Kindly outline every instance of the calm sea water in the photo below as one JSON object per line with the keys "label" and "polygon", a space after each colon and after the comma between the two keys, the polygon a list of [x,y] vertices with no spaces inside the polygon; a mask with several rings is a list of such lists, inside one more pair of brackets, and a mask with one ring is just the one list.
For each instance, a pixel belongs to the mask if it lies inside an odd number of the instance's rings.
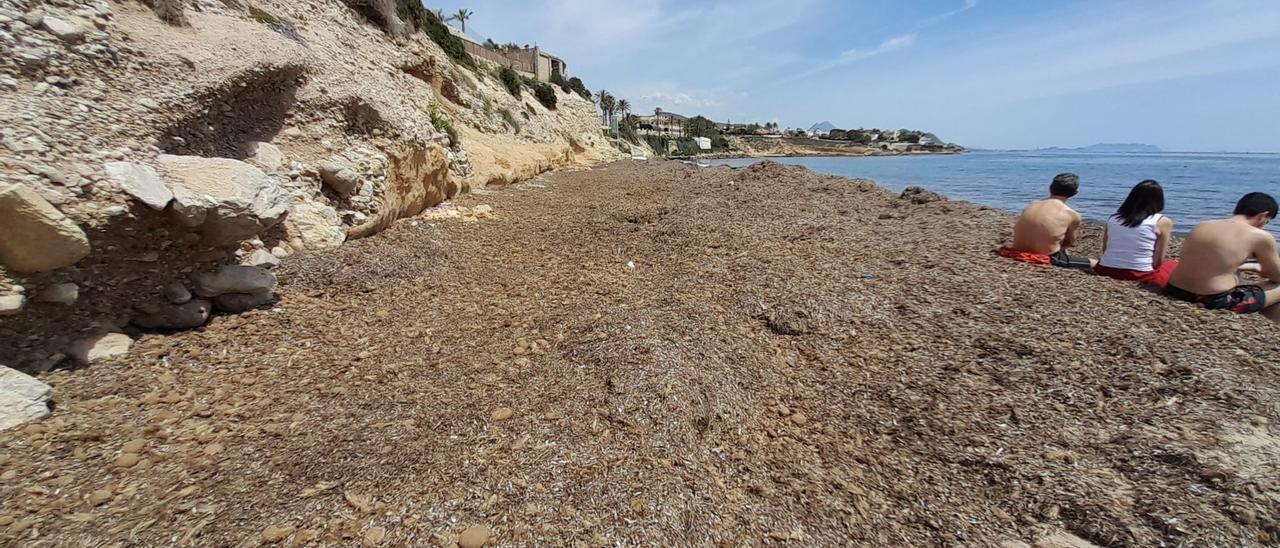
{"label": "calm sea water", "polygon": [[[1005,152],[971,152],[958,155],[877,157],[816,157],[772,158],[778,162],[805,166],[817,172],[870,179],[896,192],[908,186],[918,185],[946,196],[1018,212],[1030,201],[1046,197],[1051,179],[1060,172],[1071,171],[1081,176],[1081,192],[1069,203],[1088,219],[1101,222],[1114,213],[1134,184],[1149,178],[1158,180],[1166,191],[1166,213],[1174,218],[1179,232],[1189,231],[1198,221],[1228,216],[1239,198],[1250,191],[1267,192],[1280,199],[1280,154],[1236,154],[1182,153],[1136,154]],[[714,160],[710,163],[737,166],[749,165],[761,159]],[[1280,236],[1280,221],[1267,227]]]}

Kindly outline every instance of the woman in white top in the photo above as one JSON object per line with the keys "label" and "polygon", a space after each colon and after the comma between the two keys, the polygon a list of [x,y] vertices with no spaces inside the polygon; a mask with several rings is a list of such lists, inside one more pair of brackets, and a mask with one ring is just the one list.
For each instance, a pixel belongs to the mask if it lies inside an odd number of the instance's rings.
{"label": "woman in white top", "polygon": [[1177,264],[1177,260],[1166,260],[1165,255],[1168,243],[1172,235],[1174,223],[1170,218],[1162,214],[1164,207],[1164,196],[1162,187],[1156,180],[1145,180],[1136,185],[1115,214],[1108,220],[1104,236],[1103,256],[1095,268],[1096,273],[1118,279],[1144,282],[1164,287]]}

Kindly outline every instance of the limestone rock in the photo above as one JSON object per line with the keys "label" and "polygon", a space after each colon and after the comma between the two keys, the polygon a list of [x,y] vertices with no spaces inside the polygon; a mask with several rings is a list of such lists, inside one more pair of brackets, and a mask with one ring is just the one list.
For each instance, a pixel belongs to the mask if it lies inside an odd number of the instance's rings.
{"label": "limestone rock", "polygon": [[0,432],[49,415],[48,401],[51,395],[51,388],[43,382],[4,365],[0,365]]}
{"label": "limestone rock", "polygon": [[246,148],[248,155],[246,159],[247,162],[260,168],[269,173],[278,171],[286,164],[286,158],[281,150],[276,146],[270,143],[254,141],[248,144]]}
{"label": "limestone rock", "polygon": [[270,303],[274,301],[274,295],[269,292],[262,292],[260,293],[230,293],[219,295],[213,299],[214,306],[221,312],[231,313],[235,314],[258,308]]}
{"label": "limestone rock", "polygon": [[341,221],[335,209],[325,204],[306,201],[295,204],[284,222],[290,245],[296,249],[309,249],[313,250],[339,247],[346,239],[346,233],[341,226]]}
{"label": "limestone rock", "polygon": [[217,271],[198,274],[194,279],[194,290],[196,294],[205,297],[213,297],[230,293],[269,293],[276,283],[276,277],[267,269],[255,266],[231,265],[221,266]]}
{"label": "limestone rock", "polygon": [[29,188],[21,185],[0,186],[0,234],[5,235],[0,240],[0,262],[15,272],[36,272],[52,270],[74,264],[89,254],[90,246],[87,237],[81,228]]}
{"label": "limestone rock", "polygon": [[9,294],[11,295],[0,296],[0,317],[16,315],[21,312],[25,304],[26,299],[24,295],[20,294]]}
{"label": "limestone rock", "polygon": [[188,300],[179,304],[166,303],[141,307],[143,314],[130,320],[132,324],[144,329],[177,330],[193,329],[204,325],[208,320],[212,307],[209,301],[201,299],[191,299],[188,292]]}
{"label": "limestone rock", "polygon": [[39,302],[52,303],[67,305],[73,304],[78,300],[79,292],[78,286],[74,283],[60,283],[48,287],[39,293],[35,300]]}
{"label": "limestone rock", "polygon": [[263,249],[257,249],[248,255],[242,262],[243,265],[252,266],[259,266],[265,268],[271,268],[279,265],[280,261],[273,253]]}
{"label": "limestone rock", "polygon": [[103,166],[107,174],[114,184],[119,187],[127,193],[155,210],[163,210],[173,198],[173,194],[155,170],[149,166],[127,162],[109,162]]}
{"label": "limestone rock", "polygon": [[1034,544],[1035,548],[1098,548],[1097,545],[1070,533],[1062,531],[1043,537],[1037,540]]}
{"label": "limestone rock", "polygon": [[918,186],[909,186],[900,194],[899,198],[918,205],[923,204],[946,200],[946,198],[934,192]]}
{"label": "limestone rock", "polygon": [[158,159],[168,178],[169,185],[174,195],[173,210],[178,221],[189,227],[197,227],[209,242],[218,245],[233,243],[249,238],[275,225],[289,209],[291,199],[279,184],[256,167],[234,159],[187,156],[160,155]]}
{"label": "limestone rock", "polygon": [[321,180],[334,191],[344,195],[349,194],[355,190],[360,182],[360,175],[351,164],[343,160],[330,160],[321,164],[318,169]]}
{"label": "limestone rock", "polygon": [[83,363],[90,364],[109,358],[127,354],[133,343],[133,339],[122,333],[107,332],[91,335],[74,343],[67,354]]}
{"label": "limestone rock", "polygon": [[42,21],[42,26],[49,32],[65,42],[74,44],[83,41],[85,34],[85,30],[77,25],[73,23],[51,16],[45,16]]}

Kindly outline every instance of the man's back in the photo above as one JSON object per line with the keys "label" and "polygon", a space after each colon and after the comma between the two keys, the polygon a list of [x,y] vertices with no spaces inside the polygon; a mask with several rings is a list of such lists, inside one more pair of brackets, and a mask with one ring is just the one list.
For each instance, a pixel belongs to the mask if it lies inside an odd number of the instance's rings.
{"label": "man's back", "polygon": [[1187,291],[1203,295],[1219,293],[1230,290],[1237,285],[1237,269],[1255,253],[1260,237],[1272,238],[1265,231],[1231,219],[1201,222],[1183,241],[1179,266],[1170,277],[1170,284]]}
{"label": "man's back", "polygon": [[1072,244],[1073,231],[1080,222],[1080,215],[1060,200],[1051,198],[1034,202],[1023,210],[1014,226],[1013,247],[1019,250],[1048,255],[1056,253],[1064,247]]}

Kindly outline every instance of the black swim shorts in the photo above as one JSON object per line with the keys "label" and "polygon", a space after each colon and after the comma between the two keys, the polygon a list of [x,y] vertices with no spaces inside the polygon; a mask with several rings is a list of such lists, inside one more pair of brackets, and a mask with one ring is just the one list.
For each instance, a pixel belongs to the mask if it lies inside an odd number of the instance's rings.
{"label": "black swim shorts", "polygon": [[1257,285],[1243,285],[1224,292],[1210,295],[1200,295],[1181,289],[1171,284],[1165,287],[1165,294],[1174,298],[1190,302],[1197,302],[1209,309],[1223,309],[1242,314],[1259,312],[1266,307],[1266,299],[1265,290]]}
{"label": "black swim shorts", "polygon": [[1065,250],[1060,250],[1056,253],[1050,255],[1050,261],[1052,265],[1056,267],[1082,269],[1092,269],[1093,265],[1087,257],[1081,257],[1069,255]]}

